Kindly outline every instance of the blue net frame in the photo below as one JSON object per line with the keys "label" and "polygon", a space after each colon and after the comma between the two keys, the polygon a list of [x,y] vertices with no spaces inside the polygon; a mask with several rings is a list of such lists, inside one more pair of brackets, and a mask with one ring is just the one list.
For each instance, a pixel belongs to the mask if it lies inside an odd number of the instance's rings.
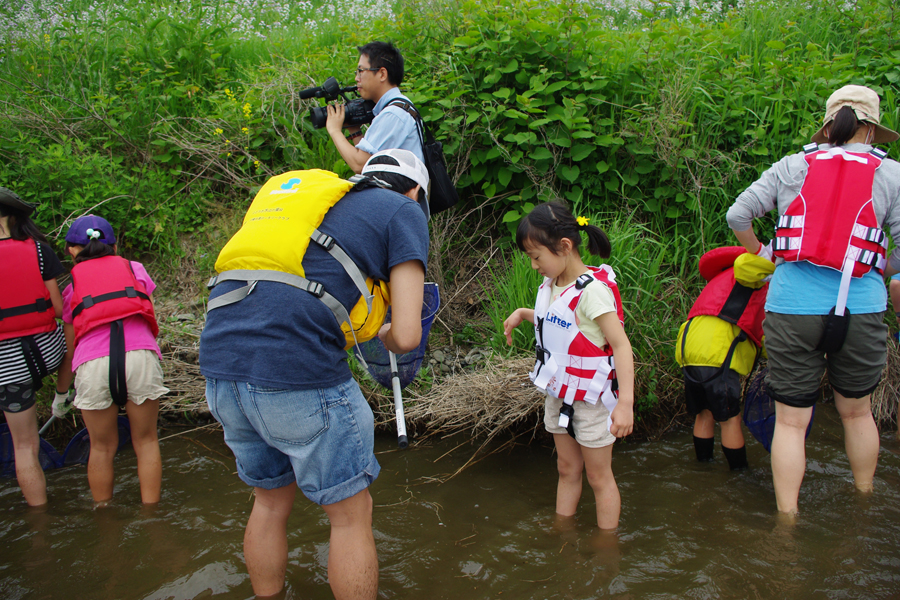
{"label": "blue net frame", "polygon": [[[768,372],[768,368],[762,368],[750,382],[746,392],[743,416],[743,422],[755,439],[763,445],[767,452],[771,452],[771,447],[774,431],[776,418],[775,411],[775,401],[771,399],[766,390],[765,379]],[[806,431],[806,438],[810,434],[815,413],[815,406]]]}

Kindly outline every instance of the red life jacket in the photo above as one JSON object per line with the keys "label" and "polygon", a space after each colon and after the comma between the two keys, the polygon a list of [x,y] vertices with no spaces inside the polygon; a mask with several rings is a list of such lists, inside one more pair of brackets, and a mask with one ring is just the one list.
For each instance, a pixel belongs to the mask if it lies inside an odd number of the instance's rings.
{"label": "red life jacket", "polygon": [[535,307],[535,324],[537,344],[537,359],[531,378],[535,385],[568,404],[581,400],[595,403],[601,398],[611,413],[617,401],[617,390],[612,349],[609,343],[600,348],[580,331],[575,324],[575,310],[586,285],[598,281],[607,286],[614,294],[618,318],[624,325],[624,316],[621,299],[612,269],[607,264],[600,267],[588,267],[592,274],[583,274],[551,303],[552,281],[547,278],[539,289]]}
{"label": "red life jacket", "polygon": [[0,340],[22,337],[52,331],[56,328],[55,313],[49,292],[41,276],[37,242],[31,239],[23,241],[9,239],[0,241],[0,309]]}
{"label": "red life jacket", "polygon": [[77,263],[72,269],[73,291],[70,301],[72,311],[76,342],[86,333],[95,327],[114,322],[129,316],[140,315],[147,321],[155,337],[159,332],[152,303],[144,285],[136,279],[129,261],[117,256],[106,256]]}
{"label": "red life jacket", "polygon": [[773,254],[787,261],[806,261],[818,266],[831,268],[843,273],[835,314],[842,316],[851,277],[860,277],[874,268],[881,274],[886,262],[887,237],[880,227],[873,207],[872,194],[874,176],[887,154],[877,148],[867,153],[846,152],[840,146],[820,151],[815,143],[804,147],[809,168],[798,196],[778,219]]}
{"label": "red life jacket", "polygon": [[738,283],[734,277],[734,268],[730,267],[724,270],[710,280],[702,291],[689,312],[688,319],[700,316],[715,316],[725,321],[737,325],[758,346],[762,346],[764,310],[768,283],[756,290]]}

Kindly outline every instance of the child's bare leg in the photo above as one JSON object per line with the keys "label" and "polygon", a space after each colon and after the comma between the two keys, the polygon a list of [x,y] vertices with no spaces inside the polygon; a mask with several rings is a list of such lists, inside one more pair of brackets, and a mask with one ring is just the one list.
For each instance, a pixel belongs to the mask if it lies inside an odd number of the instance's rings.
{"label": "child's bare leg", "polygon": [[38,432],[36,413],[36,408],[33,406],[27,410],[16,413],[9,412],[5,413],[7,423],[13,442],[16,472],[18,482],[27,503],[31,506],[39,506],[47,503],[46,484],[45,476],[39,460],[40,438]]}
{"label": "child's bare leg", "polygon": [[722,450],[729,464],[730,470],[742,470],[748,468],[745,443],[742,431],[740,414],[735,416],[725,421],[720,423],[721,429]]}
{"label": "child's bare leg", "polygon": [[700,438],[714,438],[714,426],[715,422],[712,414],[709,409],[705,409],[696,415],[693,432],[693,436]]}
{"label": "child's bare leg", "polygon": [[741,425],[741,416],[737,415],[725,421],[720,423],[722,445],[725,447],[735,449],[743,447],[745,443]]}
{"label": "child's bare leg", "polygon": [[113,461],[118,445],[118,427],[117,423],[118,407],[115,403],[103,410],[82,410],[82,415],[90,437],[90,452],[88,464],[88,480],[94,502],[98,503],[108,501],[113,497],[114,477]]}
{"label": "child's bare leg", "polygon": [[158,400],[147,400],[139,406],[130,400],[126,405],[126,411],[130,420],[132,443],[138,460],[138,473],[140,485],[142,502],[146,504],[154,504],[160,501],[162,472],[161,459],[157,431],[157,420],[159,404]]}
{"label": "child's bare leg", "polygon": [[620,494],[611,467],[612,445],[601,448],[581,448],[588,479],[595,495],[598,527],[602,529],[615,529],[618,525],[621,506]]}
{"label": "child's bare leg", "polygon": [[713,460],[714,442],[714,428],[715,422],[712,413],[707,408],[696,415],[693,433],[693,438],[695,453],[697,460],[701,462],[707,462]]}
{"label": "child's bare leg", "polygon": [[556,513],[565,516],[571,516],[575,514],[582,490],[582,484],[584,465],[584,460],[582,456],[582,448],[569,434],[553,434],[558,456],[557,461],[559,476],[556,503]]}

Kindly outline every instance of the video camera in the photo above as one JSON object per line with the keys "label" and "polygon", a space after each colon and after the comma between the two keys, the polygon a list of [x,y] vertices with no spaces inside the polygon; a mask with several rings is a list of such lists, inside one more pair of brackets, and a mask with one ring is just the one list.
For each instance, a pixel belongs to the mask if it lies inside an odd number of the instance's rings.
{"label": "video camera", "polygon": [[[373,109],[376,103],[360,98],[348,100],[345,94],[349,92],[357,92],[357,86],[341,87],[334,77],[329,77],[321,86],[310,88],[300,91],[298,95],[299,99],[324,98],[326,102],[335,100],[341,97],[345,102],[345,113],[344,126],[356,126],[371,123],[374,118]],[[310,112],[310,119],[315,130],[324,127],[327,119],[327,107],[311,107]]]}

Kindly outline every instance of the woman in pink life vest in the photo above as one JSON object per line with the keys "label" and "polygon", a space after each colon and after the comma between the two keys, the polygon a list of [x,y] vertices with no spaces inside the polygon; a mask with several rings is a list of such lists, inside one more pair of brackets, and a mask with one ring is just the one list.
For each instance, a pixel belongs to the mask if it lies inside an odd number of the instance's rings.
{"label": "woman in pink life vest", "polygon": [[585,267],[579,252],[582,231],[587,234],[589,252],[602,257],[610,256],[610,242],[602,229],[588,224],[585,218],[576,219],[566,207],[558,202],[538,206],[520,222],[516,238],[518,247],[531,258],[532,267],[546,277],[538,291],[535,308],[518,308],[504,321],[504,333],[510,345],[512,330],[524,321],[534,324],[537,342],[537,360],[531,377],[536,386],[547,392],[545,403],[545,427],[553,436],[558,455],[557,514],[562,517],[574,517],[581,494],[584,471],[595,494],[597,523],[601,529],[610,530],[618,527],[621,499],[611,467],[612,445],[616,439],[631,434],[633,426],[633,386],[634,374],[632,349],[624,330],[622,305],[612,269],[608,265]]}
{"label": "woman in pink life vest", "polygon": [[[883,230],[900,231],[900,165],[871,144],[893,142],[900,135],[880,124],[879,99],[874,90],[850,84],[834,92],[827,100],[824,123],[803,151],[780,159],[736,199],[727,216],[728,223],[746,250],[773,258],[776,264],[766,300],[764,328],[769,370],[766,390],[776,402],[776,422],[771,450],[773,478],[778,511],[790,514],[797,513],[800,486],[805,474],[805,431],[820,391],[820,381],[826,372],[844,428],[845,448],[856,487],[865,494],[872,491],[879,447],[878,431],[871,413],[870,396],[879,382],[886,358],[887,327],[882,320],[887,298],[883,278],[900,270],[900,248],[887,257],[888,241]],[[769,247],[758,241],[751,223],[775,208],[778,214],[776,234]]]}
{"label": "woman in pink life vest", "polygon": [[[0,187],[0,408],[4,413],[13,441],[17,480],[27,503],[33,506],[47,504],[45,477],[39,461],[40,438],[38,434],[35,399],[42,377],[60,366],[66,356],[62,326],[55,321],[62,313],[63,304],[56,279],[65,272],[64,267],[30,217],[35,208],[9,189]],[[54,413],[61,417],[66,396],[65,391],[56,395],[62,399],[53,403]]]}
{"label": "woman in pink life vest", "polygon": [[161,461],[157,434],[158,398],[167,393],[160,364],[161,355],[156,339],[158,331],[151,295],[156,286],[141,264],[118,257],[114,230],[104,218],[87,214],[75,220],[66,235],[66,250],[75,262],[72,273],[73,282],[63,290],[66,340],[72,354],[72,368],[75,374],[75,406],[80,409],[91,440],[88,479],[94,503],[105,504],[112,498],[114,480],[113,461],[118,445],[117,419],[120,408],[124,408],[129,418],[133,448],[137,456],[141,498],[145,504],[159,503],[161,487]]}

